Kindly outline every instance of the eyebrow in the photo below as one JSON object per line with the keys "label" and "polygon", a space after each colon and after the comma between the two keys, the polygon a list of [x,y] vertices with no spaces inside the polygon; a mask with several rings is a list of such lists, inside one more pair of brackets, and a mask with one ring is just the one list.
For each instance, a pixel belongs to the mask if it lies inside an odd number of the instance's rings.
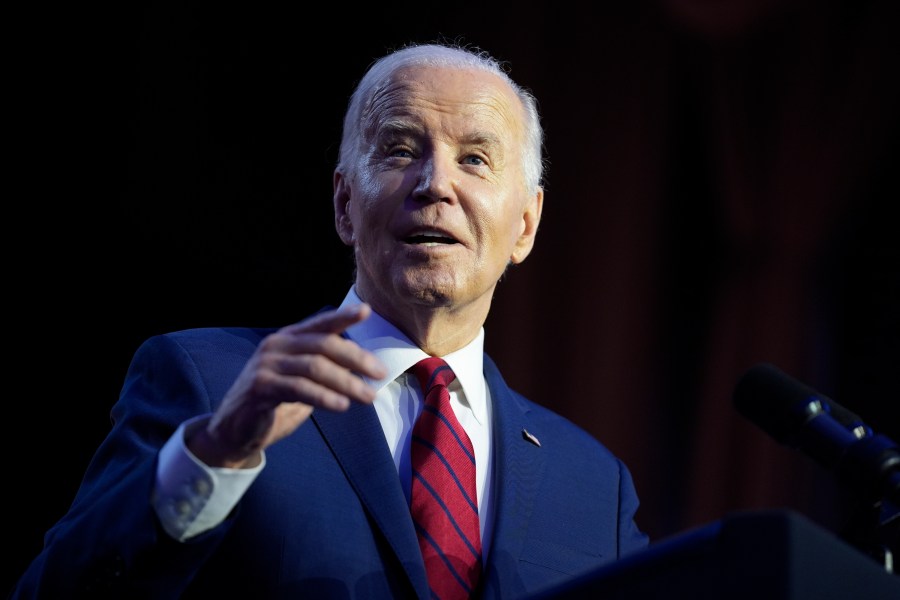
{"label": "eyebrow", "polygon": [[[417,123],[397,118],[392,118],[384,121],[377,126],[377,137],[380,138],[392,136],[405,136],[403,135],[415,136],[424,134],[424,128]],[[500,138],[496,135],[492,133],[481,131],[476,131],[465,134],[459,141],[463,144],[470,146],[485,146],[492,147],[501,145]]]}
{"label": "eyebrow", "polygon": [[391,118],[376,124],[375,130],[379,138],[386,135],[420,135],[424,132],[421,126],[410,121],[396,118]]}

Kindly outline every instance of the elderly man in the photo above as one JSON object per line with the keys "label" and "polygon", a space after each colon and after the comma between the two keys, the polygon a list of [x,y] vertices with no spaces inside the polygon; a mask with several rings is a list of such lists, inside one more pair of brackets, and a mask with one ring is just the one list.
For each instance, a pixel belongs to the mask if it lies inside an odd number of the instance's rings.
{"label": "elderly man", "polygon": [[353,94],[346,115],[333,196],[337,234],[355,251],[356,277],[342,304],[280,329],[211,328],[182,331],[150,338],[136,352],[112,414],[114,425],[92,462],[70,511],[46,534],[45,547],[20,580],[13,597],[110,596],[134,598],[215,597],[414,598],[525,597],[597,567],[648,543],[633,519],[639,503],[627,468],[599,442],[570,422],[511,390],[483,349],[484,327],[497,282],[509,266],[524,261],[532,249],[542,213],[542,131],[535,101],[486,53],[438,43],[405,47],[373,64]]}

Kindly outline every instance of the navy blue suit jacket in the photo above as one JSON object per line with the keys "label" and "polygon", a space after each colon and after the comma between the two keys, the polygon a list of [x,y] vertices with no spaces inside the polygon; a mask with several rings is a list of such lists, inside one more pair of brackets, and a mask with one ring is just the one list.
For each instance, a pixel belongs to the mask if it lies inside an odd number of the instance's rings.
{"label": "navy blue suit jacket", "polygon": [[[113,428],[94,456],[70,511],[47,533],[44,549],[24,574],[13,597],[234,598],[428,598],[426,576],[408,506],[376,413],[371,406],[354,404],[345,414],[318,410],[295,433],[267,449],[267,465],[223,524],[183,544],[173,540],[162,529],[150,503],[158,451],[183,420],[214,410],[262,338],[275,329],[211,328],[183,331],[150,338],[135,352],[119,400],[112,409]],[[628,470],[611,452],[577,426],[509,389],[491,358],[485,356],[484,372],[493,403],[496,517],[484,573],[483,598],[521,598],[648,544],[633,520],[638,502]],[[540,447],[525,438],[524,429],[540,440]]]}

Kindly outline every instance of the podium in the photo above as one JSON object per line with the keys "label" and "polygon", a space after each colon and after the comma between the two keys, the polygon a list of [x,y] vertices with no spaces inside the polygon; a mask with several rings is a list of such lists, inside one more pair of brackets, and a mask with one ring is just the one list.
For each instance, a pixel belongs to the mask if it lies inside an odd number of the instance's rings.
{"label": "podium", "polygon": [[731,514],[717,522],[662,540],[580,577],[536,595],[533,599],[654,600],[900,600],[900,574],[890,572],[875,560],[800,514],[787,510],[773,510]]}

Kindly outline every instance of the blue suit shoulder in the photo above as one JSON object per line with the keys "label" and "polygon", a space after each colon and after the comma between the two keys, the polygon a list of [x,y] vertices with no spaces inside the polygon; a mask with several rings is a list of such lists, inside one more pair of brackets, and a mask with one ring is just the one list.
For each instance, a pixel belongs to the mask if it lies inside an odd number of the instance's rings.
{"label": "blue suit shoulder", "polygon": [[542,447],[547,448],[540,436],[552,435],[555,441],[550,447],[550,451],[559,451],[568,453],[577,451],[582,452],[588,451],[597,453],[591,455],[591,459],[602,458],[620,462],[613,452],[589,432],[566,417],[510,388],[503,379],[496,363],[486,354],[484,360],[484,369],[489,381],[493,379],[502,383],[510,399],[527,418],[527,422],[532,426],[533,431],[526,429],[527,433],[523,432],[523,436],[536,438],[530,441],[539,443]]}
{"label": "blue suit shoulder", "polygon": [[263,338],[279,329],[278,327],[234,327],[202,327],[183,329],[159,334],[149,337],[143,344],[156,344],[168,341],[188,347],[206,344],[214,344],[224,347],[249,345],[256,347]]}

